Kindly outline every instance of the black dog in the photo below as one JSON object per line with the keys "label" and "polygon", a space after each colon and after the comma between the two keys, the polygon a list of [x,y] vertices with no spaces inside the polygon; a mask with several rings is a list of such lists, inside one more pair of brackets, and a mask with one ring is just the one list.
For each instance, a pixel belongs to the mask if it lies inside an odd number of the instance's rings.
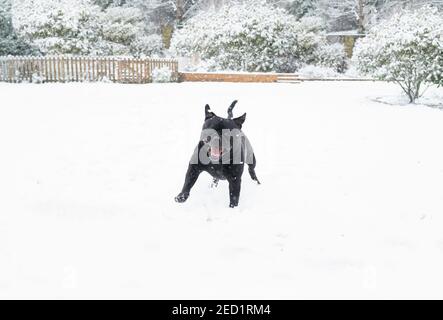
{"label": "black dog", "polygon": [[195,150],[189,165],[182,191],[175,199],[176,202],[185,202],[189,196],[190,190],[194,185],[202,171],[208,172],[214,179],[214,185],[216,186],[219,180],[227,180],[229,184],[230,200],[230,208],[238,206],[241,186],[241,179],[243,172],[245,162],[249,167],[249,171],[251,178],[260,184],[255,172],[256,159],[248,140],[241,130],[243,124],[246,118],[246,113],[240,117],[233,119],[233,109],[238,101],[234,101],[228,109],[228,118],[222,118],[215,115],[210,109],[209,105],[205,105],[205,120],[200,140],[198,145]]}

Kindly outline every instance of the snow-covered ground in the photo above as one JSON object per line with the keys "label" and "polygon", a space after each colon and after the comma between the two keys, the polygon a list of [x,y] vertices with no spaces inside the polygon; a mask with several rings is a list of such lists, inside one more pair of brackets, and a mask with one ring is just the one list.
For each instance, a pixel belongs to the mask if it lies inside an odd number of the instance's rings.
{"label": "snow-covered ground", "polygon": [[[24,85],[0,84],[0,298],[376,298],[443,298],[443,110],[415,105],[391,105],[374,100],[402,94],[396,86],[369,82],[308,82],[300,84],[240,84],[198,83],[140,85],[88,84]],[[258,160],[257,173],[263,185],[257,186],[245,174],[239,208],[229,209],[227,184],[222,182],[217,189],[210,189],[211,178],[203,173],[186,204],[176,204],[173,199],[181,189],[188,161],[199,137],[206,102],[220,115],[226,115],[226,109],[233,99],[240,99],[235,113],[249,112],[243,129],[253,144]],[[443,92],[433,89],[427,94],[443,98]]]}

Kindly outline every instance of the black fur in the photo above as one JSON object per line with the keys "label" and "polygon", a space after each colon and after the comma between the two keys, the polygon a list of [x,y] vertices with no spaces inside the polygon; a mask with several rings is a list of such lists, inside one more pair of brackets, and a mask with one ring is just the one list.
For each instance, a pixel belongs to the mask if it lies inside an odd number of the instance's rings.
{"label": "black fur", "polygon": [[233,110],[238,101],[236,100],[234,101],[233,102],[228,109],[228,119],[233,119]]}
{"label": "black fur", "polygon": [[[242,147],[241,157],[241,161],[237,163],[233,161],[234,158],[232,145],[235,138],[231,137],[227,139],[230,149],[220,149],[221,143],[212,142],[202,134],[207,130],[212,130],[218,133],[218,138],[223,136],[223,129],[238,130],[242,135],[241,129],[246,117],[246,113],[239,118],[233,118],[233,109],[238,101],[236,99],[228,109],[228,118],[221,118],[214,114],[210,109],[209,105],[205,105],[205,119],[201,138],[195,150],[187,171],[184,185],[179,195],[175,197],[175,201],[180,203],[185,202],[188,198],[191,190],[198,178],[201,172],[206,171],[215,179],[213,185],[217,185],[219,180],[227,180],[229,184],[230,200],[230,208],[238,206],[241,187],[241,180],[244,169],[246,155]],[[210,154],[211,148],[216,148],[219,160],[213,160],[205,165],[198,156],[201,152]],[[255,172],[256,160],[251,147],[248,149],[252,154],[248,163],[250,177],[260,184]],[[227,156],[228,161],[221,161]]]}

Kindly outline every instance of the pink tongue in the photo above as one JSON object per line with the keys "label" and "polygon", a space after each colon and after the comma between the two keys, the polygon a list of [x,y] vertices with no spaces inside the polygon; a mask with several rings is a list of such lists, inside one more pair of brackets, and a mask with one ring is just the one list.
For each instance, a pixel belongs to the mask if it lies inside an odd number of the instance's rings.
{"label": "pink tongue", "polygon": [[220,150],[215,148],[212,148],[211,151],[211,155],[212,157],[216,157],[216,158],[220,157]]}

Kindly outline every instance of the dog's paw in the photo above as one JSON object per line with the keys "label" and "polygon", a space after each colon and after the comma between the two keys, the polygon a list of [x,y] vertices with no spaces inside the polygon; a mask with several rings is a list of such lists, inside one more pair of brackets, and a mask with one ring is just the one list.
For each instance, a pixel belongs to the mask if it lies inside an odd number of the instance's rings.
{"label": "dog's paw", "polygon": [[189,193],[180,193],[179,195],[175,197],[175,201],[179,203],[182,203],[186,201],[189,196]]}
{"label": "dog's paw", "polygon": [[232,208],[234,208],[238,206],[238,204],[232,203],[230,203],[229,207]]}

